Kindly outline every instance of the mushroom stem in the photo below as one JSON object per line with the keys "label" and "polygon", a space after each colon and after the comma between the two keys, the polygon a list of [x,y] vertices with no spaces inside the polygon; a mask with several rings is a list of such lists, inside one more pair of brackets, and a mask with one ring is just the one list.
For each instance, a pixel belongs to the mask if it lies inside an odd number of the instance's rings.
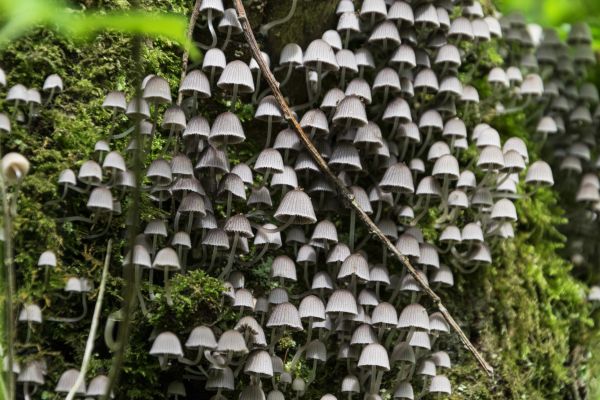
{"label": "mushroom stem", "polygon": [[289,21],[293,16],[296,10],[297,4],[297,0],[292,0],[292,5],[288,13],[284,18],[277,20],[271,22],[260,27],[259,30],[260,34],[264,36],[267,36],[269,30],[278,25],[284,24],[285,23]]}
{"label": "mushroom stem", "polygon": [[294,67],[292,63],[289,63],[286,75],[284,78],[284,79],[280,84],[280,88],[287,84],[293,72]]}
{"label": "mushroom stem", "polygon": [[210,45],[206,45],[198,43],[199,47],[205,50],[216,47],[217,43],[217,36],[214,28],[213,21],[213,14],[212,9],[209,8],[207,14],[207,24],[211,35],[212,41]]}
{"label": "mushroom stem", "polygon": [[268,116],[268,126],[266,143],[264,148],[268,148],[270,144],[272,132],[272,125],[273,121],[272,120],[272,116]]}
{"label": "mushroom stem", "polygon": [[231,27],[227,29],[227,32],[225,40],[221,48],[222,51],[226,51],[225,50],[230,41],[232,31]]}
{"label": "mushroom stem", "polygon": [[238,89],[238,85],[234,85],[231,102],[230,109],[231,112],[235,111],[235,106],[237,101]]}
{"label": "mushroom stem", "polygon": [[220,279],[225,279],[228,277],[232,267],[234,258],[238,243],[239,237],[239,233],[235,232],[234,235],[230,252],[228,256],[227,263],[223,271],[220,276]]}
{"label": "mushroom stem", "polygon": [[350,219],[349,241],[349,244],[350,252],[353,252],[354,248],[355,234],[355,227],[356,213],[353,208],[353,210],[351,210]]}
{"label": "mushroom stem", "polygon": [[171,295],[171,290],[168,273],[169,272],[168,267],[164,267],[163,270],[165,293],[165,294],[168,306],[173,306],[173,301]]}
{"label": "mushroom stem", "polygon": [[232,202],[232,193],[230,192],[229,191],[227,195],[226,212],[226,219],[228,219],[229,218],[231,214]]}
{"label": "mushroom stem", "polygon": [[256,80],[255,89],[252,99],[253,103],[256,103],[260,90],[262,74],[262,70],[258,68]]}

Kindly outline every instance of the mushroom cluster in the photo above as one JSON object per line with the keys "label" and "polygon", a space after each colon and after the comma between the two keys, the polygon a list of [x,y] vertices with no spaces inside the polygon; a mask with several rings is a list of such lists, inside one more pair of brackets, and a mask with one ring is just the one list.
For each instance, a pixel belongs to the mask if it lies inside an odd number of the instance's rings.
{"label": "mushroom cluster", "polygon": [[[600,182],[598,176],[599,166],[597,133],[600,125],[600,99],[597,88],[588,77],[588,69],[597,63],[592,48],[592,35],[589,27],[582,23],[573,24],[564,43],[554,29],[529,31],[525,29],[524,18],[518,14],[512,14],[501,20],[503,31],[511,33],[506,40],[515,50],[512,58],[507,58],[507,67],[504,72],[510,86],[521,85],[521,90],[512,93],[521,96],[524,84],[530,90],[541,94],[534,102],[518,106],[527,110],[528,117],[527,121],[535,135],[543,156],[549,160],[557,180],[556,187],[561,196],[561,205],[567,209],[568,223],[562,228],[569,242],[566,250],[569,260],[586,275],[597,268],[598,250],[596,234],[598,227],[598,214],[600,210]],[[600,301],[600,287],[594,286],[587,299],[596,302]],[[521,71],[528,74],[524,78]]]}
{"label": "mushroom cluster", "polygon": [[[197,37],[209,39],[202,63],[189,69],[177,90],[180,100],[175,102],[170,82],[157,75],[147,75],[138,91],[142,97],[126,98],[125,92],[109,91],[102,106],[114,116],[105,139],[96,143],[92,159],[82,162],[77,173],[69,168],[60,174],[61,205],[83,196],[90,216],[66,216],[61,220],[89,226],[89,239],[100,240],[136,225],[144,228],[123,255],[123,266],[135,269],[136,312],[148,313],[147,303],[161,301],[153,291],[163,285],[167,305],[174,304],[169,283],[174,275],[200,269],[224,281],[223,301],[237,314],[237,321],[195,326],[187,332],[171,332],[157,325],[148,349],[163,370],[184,366],[186,380],[201,381],[215,399],[279,399],[311,396],[378,399],[385,393],[396,399],[414,399],[430,394],[451,395],[451,384],[445,373],[452,365],[444,337],[451,329],[423,292],[418,282],[387,253],[387,248],[356,221],[356,213],[347,207],[288,124],[257,63],[227,52],[232,36],[243,32],[234,9],[225,9],[222,0],[204,0]],[[538,131],[549,133],[551,116],[557,133],[560,113],[573,123],[593,127],[588,95],[572,101],[559,95],[561,83],[555,82],[556,97],[532,64],[535,53],[525,50],[515,67],[490,69],[487,81],[493,90],[490,98],[482,98],[463,68],[466,60],[472,63],[479,47],[501,39],[516,48],[531,49],[524,23],[517,18],[488,16],[477,1],[436,1],[364,0],[358,10],[350,0],[340,0],[337,8],[338,24],[304,48],[292,42],[281,49],[278,65],[273,68],[283,91],[293,83],[297,91],[287,99],[323,158],[389,240],[417,267],[422,278],[441,291],[454,285],[454,273],[469,273],[493,263],[492,249],[514,235],[519,181],[535,189],[554,184],[551,166],[540,160],[530,163],[525,141],[501,134],[480,117],[490,109],[503,112],[549,101]],[[133,220],[120,218],[123,204],[139,188],[142,197],[158,209],[160,218]],[[44,381],[44,365],[36,361],[17,369],[26,394]],[[87,311],[86,299],[93,283],[75,277],[68,281],[64,291],[82,294],[82,315],[51,319],[67,323],[81,320]],[[108,391],[107,378],[101,375],[77,389],[78,394],[96,398]],[[18,317],[31,328],[42,320],[39,307],[28,303]],[[57,384],[56,392],[70,391],[80,372],[68,369]],[[251,269],[266,265],[270,275],[268,284],[245,279]],[[49,250],[41,255],[38,265],[50,271],[58,261]],[[175,381],[167,388],[170,397],[185,397],[185,382]],[[320,370],[334,367],[337,380],[318,385]],[[293,355],[281,350],[281,338],[292,338],[298,344]],[[248,138],[259,149],[246,160],[240,149]],[[237,113],[243,103],[254,108],[254,119],[242,120]],[[569,149],[590,153],[587,135]],[[122,319],[121,309],[109,315],[106,332]],[[122,133],[114,133],[126,117],[131,127]],[[114,337],[104,335],[108,348],[115,349]],[[20,102],[22,96],[12,89],[8,98]],[[0,118],[0,129],[9,124],[8,119]],[[520,52],[506,55],[509,64]]]}

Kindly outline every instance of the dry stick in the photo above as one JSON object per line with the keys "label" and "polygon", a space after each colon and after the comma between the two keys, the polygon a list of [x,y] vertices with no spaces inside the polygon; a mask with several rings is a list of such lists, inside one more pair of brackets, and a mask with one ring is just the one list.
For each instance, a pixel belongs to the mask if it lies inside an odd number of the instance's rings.
{"label": "dry stick", "polygon": [[264,61],[254,35],[241,0],[233,0],[244,32],[246,40],[250,47],[251,51],[283,112],[286,119],[291,125],[297,135],[302,142],[321,171],[338,190],[363,223],[368,227],[369,232],[378,238],[409,272],[426,294],[430,297],[446,320],[458,335],[462,343],[473,355],[481,367],[489,376],[493,376],[493,368],[482,356],[468,338],[443,304],[439,296],[431,289],[426,281],[419,275],[406,256],[401,253],[383,233],[358,204],[353,195],[331,171],[310,139],[303,130],[296,119],[279,89],[279,84]]}
{"label": "dry stick", "polygon": [[[198,19],[200,11],[202,0],[196,0],[195,4],[193,8],[189,23],[187,34],[187,38],[189,46],[193,45],[192,39],[194,28]],[[184,51],[182,58],[182,62],[181,83],[185,78],[187,73],[187,69],[189,61],[189,52],[186,47]],[[183,97],[183,93],[180,91],[178,95],[177,105],[181,105]]]}
{"label": "dry stick", "polygon": [[101,281],[96,302],[91,325],[79,374],[74,384],[66,397],[66,400],[73,400],[79,388],[83,383],[88,369],[94,347],[94,343],[99,322],[105,290],[108,273],[108,268],[110,263],[112,247],[112,239],[109,239],[106,250],[106,254],[102,274]]}

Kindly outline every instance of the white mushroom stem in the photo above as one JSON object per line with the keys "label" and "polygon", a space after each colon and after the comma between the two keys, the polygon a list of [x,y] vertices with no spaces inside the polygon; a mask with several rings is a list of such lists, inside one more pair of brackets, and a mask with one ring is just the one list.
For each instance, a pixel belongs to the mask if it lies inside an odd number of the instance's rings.
{"label": "white mushroom stem", "polygon": [[213,21],[213,10],[209,7],[207,14],[207,24],[211,35],[212,41],[210,45],[206,45],[199,43],[198,44],[199,47],[205,50],[216,47],[217,43],[217,36],[214,28]]}
{"label": "white mushroom stem", "polygon": [[171,294],[171,290],[169,278],[169,270],[167,266],[166,265],[163,269],[164,282],[165,294],[168,306],[173,306],[173,300]]}
{"label": "white mushroom stem", "polygon": [[261,84],[262,72],[259,68],[257,71],[256,83],[255,84],[255,90],[252,99],[253,103],[256,103],[260,90]]}
{"label": "white mushroom stem", "polygon": [[238,85],[234,85],[233,90],[231,103],[230,107],[230,111],[233,112],[235,110],[235,106],[237,101],[238,89]]}
{"label": "white mushroom stem", "polygon": [[349,244],[350,252],[353,252],[354,248],[355,234],[355,227],[356,213],[353,208],[351,211],[350,218],[349,240]]}
{"label": "white mushroom stem", "polygon": [[286,85],[291,77],[292,73],[293,73],[294,67],[293,63],[289,63],[288,66],[286,76],[285,76],[283,81],[280,84],[280,88]]}
{"label": "white mushroom stem", "polygon": [[239,234],[237,231],[234,235],[232,243],[230,252],[228,256],[227,263],[224,269],[219,278],[222,279],[227,279],[231,270],[233,263],[234,257],[238,246]]}
{"label": "white mushroom stem", "polygon": [[221,50],[224,52],[227,47],[230,41],[232,30],[232,29],[230,26],[227,30],[227,32],[225,40],[222,46],[221,45]]}
{"label": "white mushroom stem", "polygon": [[264,36],[267,36],[269,30],[276,26],[286,23],[292,18],[296,10],[298,0],[292,0],[292,5],[288,13],[284,18],[277,20],[271,22],[260,27],[259,30],[260,34]]}

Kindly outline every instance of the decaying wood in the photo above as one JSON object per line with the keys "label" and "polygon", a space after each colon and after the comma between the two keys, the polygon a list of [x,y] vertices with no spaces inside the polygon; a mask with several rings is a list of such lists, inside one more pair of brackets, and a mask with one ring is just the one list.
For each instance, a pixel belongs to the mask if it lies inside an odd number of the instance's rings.
{"label": "decaying wood", "polygon": [[402,254],[377,226],[358,204],[353,195],[340,180],[330,169],[309,137],[303,130],[291,110],[279,88],[279,84],[262,57],[244,8],[241,0],[234,0],[236,10],[243,29],[246,41],[250,47],[251,51],[271,89],[272,93],[282,110],[284,116],[324,175],[333,184],[349,206],[353,209],[358,217],[367,227],[370,233],[386,246],[390,253],[394,255],[407,270],[423,290],[432,300],[440,312],[459,337],[464,346],[471,352],[480,366],[489,376],[493,375],[493,368],[484,358],[470,341],[444,305],[438,295],[430,288],[428,284],[418,273],[407,257]]}

